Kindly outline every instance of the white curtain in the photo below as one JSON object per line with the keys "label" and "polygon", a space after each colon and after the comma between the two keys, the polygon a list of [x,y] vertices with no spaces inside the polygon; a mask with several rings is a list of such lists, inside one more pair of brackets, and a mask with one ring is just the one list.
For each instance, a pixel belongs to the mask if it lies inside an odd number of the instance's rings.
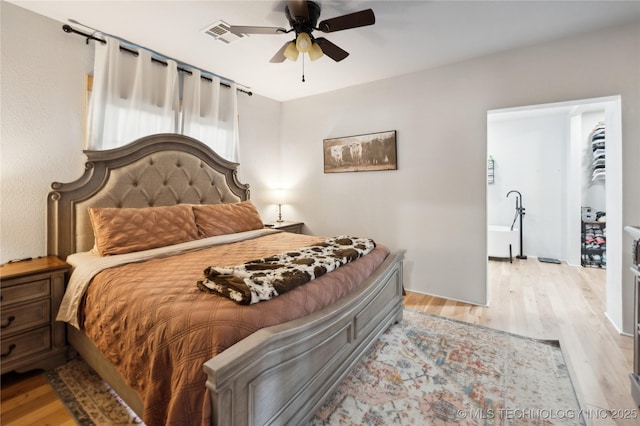
{"label": "white curtain", "polygon": [[203,79],[199,70],[193,70],[191,74],[184,74],[183,79],[183,96],[181,122],[181,133],[199,140],[206,144],[224,158],[234,162],[238,160],[238,128],[237,89],[235,84],[231,82],[230,89],[222,87],[220,79],[212,76],[211,81]]}
{"label": "white curtain", "polygon": [[151,53],[143,49],[137,49],[138,56],[125,52],[120,52],[120,42],[116,39],[106,36],[107,44],[96,44],[94,66],[94,78],[88,114],[87,147],[93,150],[105,150],[124,145],[140,137],[156,133],[177,132],[177,125],[179,102],[179,89],[177,63],[172,60],[167,60],[167,66],[151,61]]}

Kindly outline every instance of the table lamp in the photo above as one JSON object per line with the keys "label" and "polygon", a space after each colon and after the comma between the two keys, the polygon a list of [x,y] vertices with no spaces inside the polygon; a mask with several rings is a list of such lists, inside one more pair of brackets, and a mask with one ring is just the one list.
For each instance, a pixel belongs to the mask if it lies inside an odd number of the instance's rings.
{"label": "table lamp", "polygon": [[285,203],[286,195],[286,191],[283,189],[276,189],[274,192],[274,200],[278,206],[278,218],[277,222],[283,222],[282,217],[281,206]]}

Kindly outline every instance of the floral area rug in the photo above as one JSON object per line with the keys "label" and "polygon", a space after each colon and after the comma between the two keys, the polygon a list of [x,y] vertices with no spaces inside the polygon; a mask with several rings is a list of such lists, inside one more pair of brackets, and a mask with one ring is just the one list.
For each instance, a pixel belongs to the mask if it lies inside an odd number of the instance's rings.
{"label": "floral area rug", "polygon": [[145,425],[142,421],[106,383],[80,358],[76,358],[55,369],[45,372],[45,376],[75,420],[78,425],[87,426]]}
{"label": "floral area rug", "polygon": [[[309,426],[334,425],[522,425],[584,425],[580,409],[562,352],[557,341],[541,341],[437,316],[404,310],[404,321],[389,328],[374,345],[366,356],[340,384],[310,422]],[[112,390],[81,359],[74,359],[63,366],[46,373],[47,378],[79,425],[144,425],[141,421]]]}
{"label": "floral area rug", "polygon": [[541,341],[441,317],[405,310],[402,323],[393,326],[381,336],[367,356],[341,383],[309,425],[522,425],[584,425],[580,409],[561,349],[557,341]]}

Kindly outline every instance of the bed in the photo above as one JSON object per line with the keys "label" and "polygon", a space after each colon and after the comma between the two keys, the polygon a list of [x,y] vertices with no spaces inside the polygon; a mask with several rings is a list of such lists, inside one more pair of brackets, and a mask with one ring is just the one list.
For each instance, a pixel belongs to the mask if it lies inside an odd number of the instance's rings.
{"label": "bed", "polygon": [[[230,425],[303,424],[311,419],[322,403],[385,329],[402,318],[402,272],[403,250],[392,252],[379,243],[370,253],[275,298],[246,306],[197,288],[195,284],[205,266],[222,262],[241,262],[317,243],[322,237],[284,233],[256,226],[254,213],[234,229],[234,217],[212,225],[211,235],[186,236],[174,241],[177,235],[192,233],[185,224],[161,226],[154,239],[168,238],[169,253],[157,245],[118,252],[122,244],[106,244],[97,223],[107,223],[127,211],[171,211],[171,215],[197,210],[236,213],[241,206],[251,208],[249,186],[238,181],[236,163],[226,161],[196,139],[174,134],[159,134],[142,138],[121,148],[105,151],[84,151],[87,158],[84,175],[72,183],[53,183],[48,198],[48,252],[71,262],[76,267],[70,281],[77,294],[66,295],[59,316],[66,312],[67,338],[72,348],[151,426],[157,424],[197,424]],[[119,235],[135,246],[145,238]],[[101,267],[86,266],[84,257],[92,257]],[[232,330],[233,337],[217,337],[225,329]],[[79,293],[77,285],[84,279],[87,286]],[[108,212],[103,222],[95,218]],[[197,349],[185,349],[186,341]]]}

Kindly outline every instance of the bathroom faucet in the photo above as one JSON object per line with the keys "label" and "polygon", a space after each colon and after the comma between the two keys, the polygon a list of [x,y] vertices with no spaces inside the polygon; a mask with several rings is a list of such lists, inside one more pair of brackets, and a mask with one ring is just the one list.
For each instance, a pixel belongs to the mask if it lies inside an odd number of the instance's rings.
{"label": "bathroom faucet", "polygon": [[522,196],[520,192],[516,190],[512,190],[507,193],[506,197],[510,197],[508,196],[512,193],[516,193],[518,198],[522,199]]}
{"label": "bathroom faucet", "polygon": [[524,215],[525,208],[523,206],[522,200],[522,196],[520,192],[516,190],[512,190],[508,192],[506,196],[507,196],[508,198],[511,193],[515,193],[517,194],[516,199],[516,209],[517,215]]}

